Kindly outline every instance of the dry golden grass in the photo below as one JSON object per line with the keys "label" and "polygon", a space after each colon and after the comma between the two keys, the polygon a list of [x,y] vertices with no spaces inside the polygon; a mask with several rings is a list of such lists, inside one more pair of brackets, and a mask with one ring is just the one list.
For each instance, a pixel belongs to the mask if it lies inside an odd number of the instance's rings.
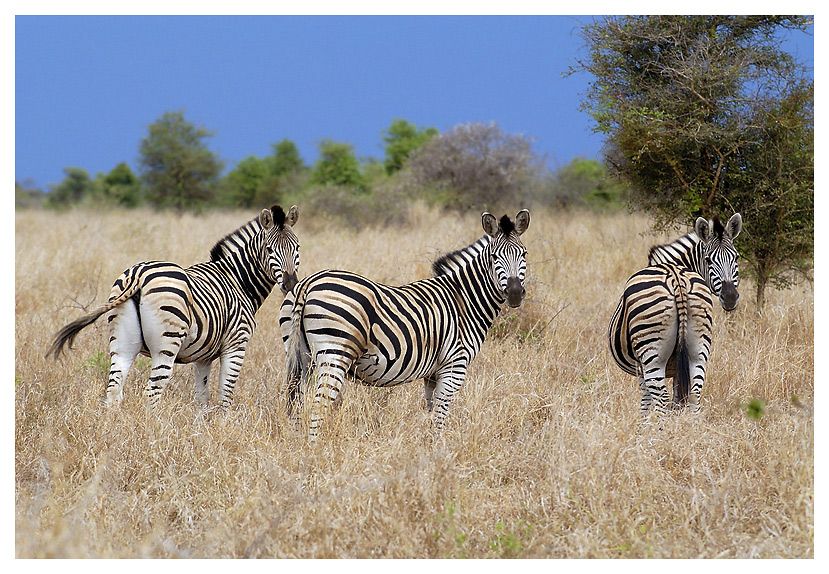
{"label": "dry golden grass", "polygon": [[[525,239],[528,250],[528,297],[522,308],[502,314],[473,365],[440,437],[433,437],[420,383],[379,390],[351,385],[316,445],[292,430],[285,415],[284,360],[277,321],[280,296],[276,292],[261,310],[230,413],[201,410],[192,399],[192,367],[178,366],[156,417],[146,416],[141,394],[149,363],[140,358],[130,374],[122,407],[107,410],[102,406],[108,353],[105,320],[86,329],[71,352],[56,363],[43,357],[55,330],[106,299],[111,283],[125,267],[145,259],[166,259],[187,265],[205,259],[214,241],[255,215],[241,212],[180,217],[141,211],[106,213],[16,213],[15,338],[15,553],[16,557],[471,557],[587,558],[594,557],[814,557],[814,298],[811,286],[770,293],[764,315],[756,315],[748,282],[737,314],[715,313],[715,337],[700,415],[669,415],[660,429],[640,424],[638,383],[615,366],[606,348],[606,329],[625,279],[645,263],[648,246],[662,239],[641,235],[649,226],[643,217],[535,213]],[[454,217],[416,208],[413,226],[386,230],[342,231],[304,214],[296,228],[302,244],[301,277],[328,266],[346,268],[392,284],[428,276],[432,256],[470,243],[482,234],[478,215]],[[765,415],[755,421],[739,406],[753,398],[765,399]]]}

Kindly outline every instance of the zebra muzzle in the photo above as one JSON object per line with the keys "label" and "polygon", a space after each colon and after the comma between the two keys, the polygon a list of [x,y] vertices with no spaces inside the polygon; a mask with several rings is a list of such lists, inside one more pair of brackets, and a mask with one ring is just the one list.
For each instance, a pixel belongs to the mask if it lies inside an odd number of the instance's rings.
{"label": "zebra muzzle", "polygon": [[281,288],[283,295],[287,294],[290,291],[294,288],[298,281],[296,273],[292,273],[283,276],[283,282]]}
{"label": "zebra muzzle", "polygon": [[525,290],[519,278],[517,277],[510,277],[507,281],[506,293],[507,301],[510,307],[519,307],[521,304],[525,295]]}
{"label": "zebra muzzle", "polygon": [[739,294],[737,289],[732,282],[725,282],[722,286],[719,298],[722,308],[726,311],[733,311],[737,306],[739,299]]}

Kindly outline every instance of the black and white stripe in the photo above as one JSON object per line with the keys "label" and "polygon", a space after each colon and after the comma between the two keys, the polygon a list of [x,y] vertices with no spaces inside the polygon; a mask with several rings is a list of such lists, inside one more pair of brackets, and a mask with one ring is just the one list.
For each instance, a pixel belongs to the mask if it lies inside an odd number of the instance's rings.
{"label": "black and white stripe", "polygon": [[739,275],[737,262],[738,254],[732,243],[742,229],[741,214],[734,214],[724,227],[716,216],[711,222],[699,217],[695,224],[695,231],[668,244],[652,247],[649,254],[649,266],[633,275],[627,282],[609,327],[608,336],[611,353],[615,361],[625,372],[638,377],[642,396],[640,408],[645,415],[653,408],[656,414],[664,414],[669,402],[665,376],[674,377],[674,404],[679,407],[688,401],[697,412],[711,346],[712,332],[713,296],[717,296],[724,310],[731,311],[737,308]]}
{"label": "black and white stripe", "polygon": [[210,261],[183,268],[174,263],[153,261],[139,263],[124,271],[114,284],[107,304],[62,328],[57,334],[47,354],[58,357],[67,342],[70,348],[74,339],[80,331],[106,313],[111,328],[110,347],[111,364],[107,389],[107,404],[120,403],[123,397],[123,384],[136,355],[142,354],[151,356],[151,371],[144,393],[150,406],[156,405],[176,363],[194,363],[195,398],[205,404],[208,400],[207,380],[214,359],[220,360],[219,405],[227,408],[232,402],[234,387],[243,363],[246,347],[255,327],[255,314],[275,286],[279,285],[284,294],[296,285],[299,262],[299,242],[292,229],[300,214],[294,205],[287,214],[277,205],[262,211],[259,216],[217,242],[211,251]]}
{"label": "black and white stripe", "polygon": [[312,366],[316,372],[310,423],[310,437],[316,437],[325,412],[338,397],[345,378],[350,375],[367,385],[390,386],[425,378],[428,404],[436,410],[436,427],[441,430],[453,397],[462,385],[469,365],[480,349],[488,330],[505,302],[514,308],[521,304],[525,291],[523,285],[526,269],[526,252],[520,237],[529,226],[529,211],[521,210],[513,223],[506,215],[499,220],[489,213],[483,213],[482,223],[486,236],[463,249],[445,256],[434,263],[434,277],[397,287],[382,285],[348,271],[325,270],[303,279],[284,301],[280,312],[280,324],[287,353],[289,404],[291,409],[302,402]]}

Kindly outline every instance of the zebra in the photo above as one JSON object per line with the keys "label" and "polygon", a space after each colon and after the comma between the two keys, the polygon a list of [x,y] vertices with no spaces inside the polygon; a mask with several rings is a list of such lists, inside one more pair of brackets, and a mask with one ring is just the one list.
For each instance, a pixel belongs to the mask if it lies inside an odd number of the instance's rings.
{"label": "zebra", "polygon": [[637,376],[642,396],[639,412],[646,416],[652,408],[656,416],[663,415],[669,403],[665,380],[666,376],[674,377],[673,404],[676,409],[690,403],[693,412],[698,412],[712,338],[713,297],[717,297],[722,308],[728,312],[736,310],[739,299],[738,254],[732,243],[742,230],[742,217],[736,212],[724,227],[717,216],[711,222],[701,217],[695,221],[694,231],[670,243],[651,247],[649,254],[649,266],[632,275],[627,282],[608,329],[610,351],[616,363],[626,373]]}
{"label": "zebra", "polygon": [[438,432],[443,428],[451,401],[462,385],[469,365],[479,351],[489,328],[505,303],[518,308],[525,297],[526,250],[520,238],[530,224],[529,210],[521,210],[513,222],[506,214],[499,220],[487,211],[481,215],[485,236],[465,248],[444,256],[433,262],[433,277],[396,287],[376,283],[357,274],[341,270],[324,270],[302,279],[282,303],[279,321],[287,356],[287,381],[289,414],[302,402],[312,366],[317,370],[308,437],[315,440],[326,411],[337,400],[347,374],[366,385],[382,387],[423,379],[429,411],[436,410],[435,427]]}
{"label": "zebra", "polygon": [[274,205],[249,222],[218,241],[210,252],[210,261],[199,263],[185,269],[174,263],[159,261],[140,262],[125,270],[114,283],[107,304],[65,326],[56,334],[47,354],[57,360],[65,343],[71,350],[73,341],[80,331],[106,313],[111,329],[109,343],[111,362],[106,394],[106,405],[120,404],[123,398],[123,384],[137,354],[151,356],[150,376],[144,391],[148,407],[156,407],[175,363],[194,363],[195,399],[206,407],[208,400],[207,384],[213,360],[220,359],[219,406],[225,410],[231,405],[234,387],[243,363],[246,347],[255,327],[255,314],[277,283],[284,295],[296,285],[299,262],[299,242],[292,228],[299,219],[299,210],[294,204],[286,214],[279,205]]}

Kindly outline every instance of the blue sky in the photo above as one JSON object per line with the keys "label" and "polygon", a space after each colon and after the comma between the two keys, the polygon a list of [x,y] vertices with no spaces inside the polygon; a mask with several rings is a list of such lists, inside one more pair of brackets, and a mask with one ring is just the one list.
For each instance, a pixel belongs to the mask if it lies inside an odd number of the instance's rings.
{"label": "blue sky", "polygon": [[[589,79],[586,75],[561,76],[583,52],[578,30],[591,16],[461,17],[225,17],[169,16],[63,17],[15,17],[15,180],[45,189],[63,179],[65,167],[82,167],[92,176],[125,161],[136,170],[139,144],[149,125],[166,112],[183,110],[187,120],[216,132],[207,145],[226,162],[227,169],[249,155],[269,156],[272,144],[289,137],[309,164],[317,159],[317,142],[326,138],[353,144],[358,156],[383,158],[382,132],[396,117],[444,131],[459,123],[496,121],[504,131],[534,137],[535,147],[553,169],[578,157],[599,157],[602,137],[591,132],[591,119],[578,109]],[[796,46],[800,60],[813,65],[813,37],[799,37]]]}

